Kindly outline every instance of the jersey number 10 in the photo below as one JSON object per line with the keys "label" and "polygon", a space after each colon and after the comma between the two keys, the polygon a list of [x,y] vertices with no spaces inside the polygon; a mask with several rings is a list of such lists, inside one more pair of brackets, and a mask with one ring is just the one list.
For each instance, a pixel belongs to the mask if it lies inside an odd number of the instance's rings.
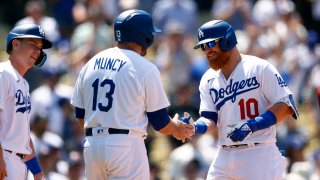
{"label": "jersey number 10", "polygon": [[[115,86],[114,82],[110,79],[104,79],[99,85],[99,78],[98,78],[93,82],[92,86],[94,91],[93,92],[93,97],[92,110],[95,111],[96,111],[97,106],[100,111],[108,112],[111,109],[113,100],[113,98],[112,96],[114,92]],[[100,101],[98,104],[97,99],[99,87],[104,87],[105,85],[109,85],[110,89],[105,95],[105,99],[106,97],[108,101],[107,105],[103,105]]]}
{"label": "jersey number 10", "polygon": [[238,104],[240,107],[240,109],[241,119],[244,120],[246,119],[246,116],[251,119],[257,117],[259,114],[258,105],[258,101],[256,99],[252,98],[251,98],[246,101],[243,99],[240,100]]}

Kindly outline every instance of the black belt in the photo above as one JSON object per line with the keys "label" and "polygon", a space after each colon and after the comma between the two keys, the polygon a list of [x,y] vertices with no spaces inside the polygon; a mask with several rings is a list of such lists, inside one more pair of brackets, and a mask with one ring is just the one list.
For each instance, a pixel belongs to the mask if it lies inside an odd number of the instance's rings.
{"label": "black belt", "polygon": [[[247,144],[238,144],[234,145],[222,145],[223,148],[231,148],[244,147],[248,147],[251,145]],[[254,145],[258,145],[261,143],[254,143]]]}
{"label": "black belt", "polygon": [[[122,129],[108,128],[108,133],[111,134],[129,134],[129,130],[127,129]],[[93,135],[92,130],[92,128],[87,128],[85,131],[85,135],[87,136],[91,136]]]}
{"label": "black belt", "polygon": [[[22,159],[25,157],[25,154],[17,153],[15,154]],[[12,151],[4,149],[6,151],[10,153],[12,153]]]}

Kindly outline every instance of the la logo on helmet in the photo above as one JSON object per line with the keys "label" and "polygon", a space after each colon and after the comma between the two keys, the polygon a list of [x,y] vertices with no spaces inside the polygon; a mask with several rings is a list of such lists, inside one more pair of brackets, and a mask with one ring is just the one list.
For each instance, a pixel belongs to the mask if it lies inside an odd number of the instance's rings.
{"label": "la logo on helmet", "polygon": [[204,34],[201,30],[200,28],[198,31],[198,38],[200,38],[204,37]]}
{"label": "la logo on helmet", "polygon": [[43,36],[45,36],[45,34],[43,30],[40,26],[38,26],[39,30],[39,33]]}

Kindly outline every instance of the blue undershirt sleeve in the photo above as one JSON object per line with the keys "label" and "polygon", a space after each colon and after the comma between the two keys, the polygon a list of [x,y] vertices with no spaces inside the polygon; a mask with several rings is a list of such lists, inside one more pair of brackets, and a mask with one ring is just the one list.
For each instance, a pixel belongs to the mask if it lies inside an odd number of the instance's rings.
{"label": "blue undershirt sleeve", "polygon": [[217,126],[218,114],[216,112],[202,111],[200,114],[200,116],[214,121],[214,122]]}
{"label": "blue undershirt sleeve", "polygon": [[76,118],[83,119],[85,116],[85,109],[80,108],[76,107],[75,106],[75,110]]}
{"label": "blue undershirt sleeve", "polygon": [[149,121],[154,129],[158,131],[165,127],[170,121],[170,117],[169,116],[166,108],[164,108],[157,111],[151,112],[147,112],[147,116]]}

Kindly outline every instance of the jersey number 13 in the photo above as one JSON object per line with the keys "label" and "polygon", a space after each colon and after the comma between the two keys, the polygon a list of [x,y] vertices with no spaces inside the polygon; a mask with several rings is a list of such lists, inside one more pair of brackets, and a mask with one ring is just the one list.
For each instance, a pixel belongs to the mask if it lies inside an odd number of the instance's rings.
{"label": "jersey number 13", "polygon": [[[108,112],[111,109],[113,100],[113,98],[112,96],[114,92],[115,86],[114,82],[110,79],[104,79],[100,84],[99,82],[99,78],[98,78],[93,82],[92,86],[94,91],[93,92],[93,97],[92,110],[96,112],[97,106],[100,111]],[[105,97],[107,100],[107,104],[105,105],[100,102],[97,102],[97,99],[99,87],[103,88],[108,86],[105,85],[107,85],[109,86],[109,90],[110,91],[106,92]]]}

